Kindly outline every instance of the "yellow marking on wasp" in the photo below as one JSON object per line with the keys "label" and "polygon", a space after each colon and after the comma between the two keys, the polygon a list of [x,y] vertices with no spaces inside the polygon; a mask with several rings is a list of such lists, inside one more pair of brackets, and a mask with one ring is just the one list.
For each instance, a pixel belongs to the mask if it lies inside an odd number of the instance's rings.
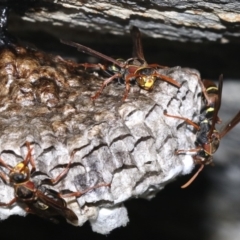
{"label": "yellow marking on wasp", "polygon": [[142,76],[138,78],[137,77],[137,81],[139,85],[139,86],[145,90],[149,90],[153,87],[154,81],[155,83],[156,78],[151,76]]}
{"label": "yellow marking on wasp", "polygon": [[152,80],[148,80],[145,84],[145,87],[149,88],[152,87],[153,83],[153,81]]}
{"label": "yellow marking on wasp", "polygon": [[214,110],[214,108],[210,107],[206,110],[207,114],[209,112],[213,112]]}
{"label": "yellow marking on wasp", "polygon": [[219,91],[218,90],[218,88],[216,87],[211,87],[207,88],[206,92],[207,90],[207,92],[213,90]]}
{"label": "yellow marking on wasp", "polygon": [[118,68],[117,67],[113,65],[112,68],[113,71],[118,71]]}

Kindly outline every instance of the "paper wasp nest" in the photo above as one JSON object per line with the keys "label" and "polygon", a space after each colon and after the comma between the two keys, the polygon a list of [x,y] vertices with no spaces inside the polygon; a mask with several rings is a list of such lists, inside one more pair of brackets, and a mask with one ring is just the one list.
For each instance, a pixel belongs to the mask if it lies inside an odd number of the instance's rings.
{"label": "paper wasp nest", "polygon": [[[69,199],[69,207],[78,215],[80,227],[85,221],[90,220],[93,231],[105,234],[117,227],[127,224],[128,220],[127,212],[122,203],[130,198],[141,197],[150,199],[169,182],[174,180],[178,176],[189,173],[194,166],[191,156],[178,156],[174,154],[175,149],[186,149],[194,147],[195,136],[191,127],[180,120],[164,116],[162,111],[167,110],[169,114],[179,115],[196,120],[200,110],[201,100],[200,89],[197,78],[184,69],[178,67],[160,70],[161,74],[169,75],[183,85],[179,89],[165,82],[157,80],[151,92],[140,90],[138,86],[132,85],[128,98],[123,103],[122,98],[126,86],[115,82],[108,85],[94,103],[90,98],[100,87],[103,79],[65,64],[60,57],[49,56],[36,50],[15,47],[1,50],[0,75],[0,139],[1,157],[4,161],[13,166],[25,157],[27,151],[25,141],[31,142],[37,170],[51,177],[55,177],[69,161],[71,153],[75,150],[74,161],[66,177],[52,188],[57,191],[68,189],[72,191],[81,191],[89,187],[103,182],[111,183],[111,187],[102,187],[91,191],[77,199],[73,198]],[[0,180],[0,196],[1,202],[8,202],[14,197],[13,188]],[[25,215],[25,211],[16,203],[10,208],[0,208],[0,218],[4,219],[13,214]],[[0,171],[9,171],[1,167]]]}

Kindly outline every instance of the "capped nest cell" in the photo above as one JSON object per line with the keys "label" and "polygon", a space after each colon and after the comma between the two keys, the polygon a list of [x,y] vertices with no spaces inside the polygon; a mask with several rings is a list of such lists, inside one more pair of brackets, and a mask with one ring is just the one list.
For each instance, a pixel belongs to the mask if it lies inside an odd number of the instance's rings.
{"label": "capped nest cell", "polygon": [[[76,191],[83,191],[89,187],[103,183],[111,183],[109,187],[105,186],[94,189],[78,198],[64,199],[68,202],[68,207],[74,211],[78,217],[78,227],[89,219],[94,231],[104,234],[108,233],[113,229],[127,224],[128,220],[127,211],[124,206],[124,202],[131,198],[140,197],[150,199],[168,183],[172,181],[178,176],[189,173],[195,167],[191,155],[174,155],[175,149],[193,149],[196,136],[192,127],[180,120],[164,116],[164,109],[174,115],[180,115],[197,121],[201,105],[201,90],[196,76],[189,73],[189,69],[179,67],[157,70],[162,74],[172,77],[181,84],[180,89],[161,80],[157,80],[152,91],[148,92],[132,84],[128,98],[122,102],[125,85],[116,81],[109,84],[95,101],[91,101],[91,96],[100,88],[103,81],[102,77],[87,72],[70,64],[58,56],[48,55],[35,49],[18,46],[10,46],[1,49],[0,58],[0,149],[1,157],[7,164],[14,166],[25,158],[27,153],[26,141],[31,142],[32,155],[36,163],[36,168],[41,174],[30,179],[36,182],[47,176],[54,178],[64,169],[69,162],[73,152],[75,153],[68,173],[60,182],[51,188],[57,191],[67,190]],[[24,206],[16,203],[9,208],[0,207],[0,219],[5,219],[13,214],[25,215]],[[1,202],[9,202],[14,196],[13,187],[0,180],[0,196]],[[0,171],[9,174],[6,168],[1,167]]]}

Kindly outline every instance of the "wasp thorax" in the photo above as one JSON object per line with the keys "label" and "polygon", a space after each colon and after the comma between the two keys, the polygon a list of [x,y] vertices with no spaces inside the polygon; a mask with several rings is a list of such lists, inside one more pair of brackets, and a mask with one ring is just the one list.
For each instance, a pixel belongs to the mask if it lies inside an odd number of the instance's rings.
{"label": "wasp thorax", "polygon": [[17,187],[16,190],[15,194],[18,198],[25,199],[32,199],[34,196],[34,192],[26,187],[21,185]]}

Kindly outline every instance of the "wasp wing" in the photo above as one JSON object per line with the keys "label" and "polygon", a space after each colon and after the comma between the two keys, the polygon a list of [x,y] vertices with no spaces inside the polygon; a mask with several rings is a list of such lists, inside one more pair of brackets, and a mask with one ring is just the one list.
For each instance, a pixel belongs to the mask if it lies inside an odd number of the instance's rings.
{"label": "wasp wing", "polygon": [[131,34],[133,42],[133,58],[136,58],[142,61],[146,62],[145,59],[143,52],[141,37],[141,34],[138,28],[134,26],[133,26],[131,30]]}
{"label": "wasp wing", "polygon": [[40,215],[45,218],[49,218],[59,216],[59,215],[64,217],[71,222],[77,224],[78,220],[77,216],[71,209],[67,208],[67,205],[65,200],[61,197],[59,193],[51,189],[45,189],[45,190],[44,194],[41,190],[40,192],[38,189],[36,193],[38,198],[37,201],[39,205],[42,204],[46,206],[44,209],[38,208],[34,205],[34,209],[37,213],[36,214]]}

